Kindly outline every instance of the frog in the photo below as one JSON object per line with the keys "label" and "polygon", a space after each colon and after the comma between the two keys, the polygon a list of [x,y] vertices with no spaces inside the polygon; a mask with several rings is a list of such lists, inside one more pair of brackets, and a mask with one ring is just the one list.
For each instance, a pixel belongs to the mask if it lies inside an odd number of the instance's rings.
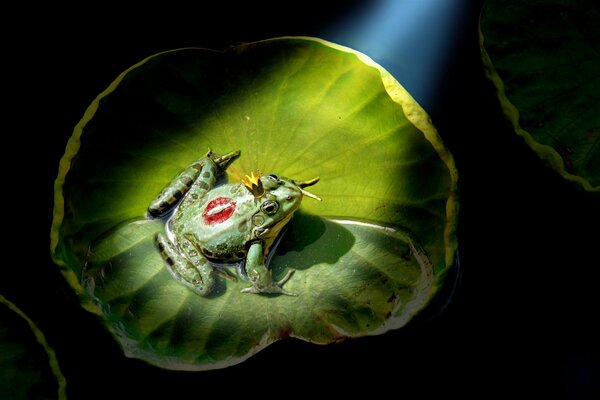
{"label": "frog", "polygon": [[305,197],[321,201],[319,197],[303,189],[317,183],[320,178],[298,181],[273,174],[265,175],[253,172],[238,182],[217,185],[219,178],[224,175],[231,162],[241,154],[240,150],[218,155],[209,149],[208,153],[178,174],[149,205],[148,213],[151,218],[161,218],[167,215],[166,230],[154,236],[154,242],[168,270],[174,279],[201,296],[208,297],[215,291],[218,273],[235,280],[233,273],[224,273],[223,265],[240,265],[241,277],[252,285],[243,289],[242,293],[298,295],[285,290],[283,286],[291,277],[295,270],[290,268],[282,279],[274,281],[268,262],[282,233]]}

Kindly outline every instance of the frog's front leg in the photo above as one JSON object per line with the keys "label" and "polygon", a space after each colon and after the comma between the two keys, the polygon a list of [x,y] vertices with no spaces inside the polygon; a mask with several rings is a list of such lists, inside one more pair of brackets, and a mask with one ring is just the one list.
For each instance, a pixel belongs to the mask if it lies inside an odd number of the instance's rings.
{"label": "frog's front leg", "polygon": [[240,151],[232,152],[219,157],[210,150],[205,157],[195,162],[175,177],[161,192],[151,203],[148,209],[150,215],[155,216],[163,214],[173,207],[183,196],[189,193],[193,201],[200,197],[214,186],[217,177],[223,173],[231,160],[239,155]]}
{"label": "frog's front leg", "polygon": [[244,289],[240,292],[247,293],[254,293],[258,294],[263,293],[282,294],[296,296],[296,295],[285,291],[282,287],[290,278],[295,270],[290,270],[281,281],[274,282],[272,278],[272,272],[265,264],[264,245],[262,241],[252,242],[246,257],[245,266],[246,273],[253,286]]}
{"label": "frog's front leg", "polygon": [[207,259],[197,252],[197,250],[191,248],[191,244],[187,242],[187,247],[190,247],[186,254],[182,254],[173,243],[166,238],[162,233],[158,233],[155,239],[156,245],[169,271],[176,280],[189,288],[201,296],[206,296],[211,293],[215,285],[215,272],[212,266],[208,263]]}

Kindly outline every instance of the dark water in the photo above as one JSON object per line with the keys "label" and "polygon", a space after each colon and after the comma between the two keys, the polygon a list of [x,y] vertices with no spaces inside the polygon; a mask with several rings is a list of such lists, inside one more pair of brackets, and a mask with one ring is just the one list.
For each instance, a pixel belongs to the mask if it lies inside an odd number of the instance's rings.
{"label": "dark water", "polygon": [[[55,351],[67,380],[69,399],[112,398],[116,396],[155,397],[158,392],[168,392],[172,398],[224,393],[238,398],[252,392],[260,396],[315,395],[316,390],[339,395],[353,394],[358,386],[365,387],[372,396],[390,393],[395,397],[471,394],[487,399],[497,393],[513,397],[589,398],[598,388],[600,370],[598,314],[598,248],[599,201],[546,168],[503,119],[480,64],[477,33],[478,2],[472,1],[439,87],[439,97],[428,111],[454,157],[460,173],[461,209],[459,232],[462,276],[449,304],[442,298],[438,309],[399,331],[324,347],[293,340],[276,343],[237,367],[200,373],[183,373],[160,370],[138,361],[123,358],[116,344],[95,318],[83,310],[49,258],[49,227],[51,222],[53,182],[65,143],[90,102],[125,68],[157,51],[186,46],[221,47],[234,43],[288,34],[318,35],[340,17],[364,6],[364,2],[333,2],[325,6],[324,2],[293,3],[291,12],[277,7],[274,16],[267,16],[265,5],[221,6],[219,11],[196,11],[171,5],[167,9],[123,10],[102,6],[92,11],[76,10],[71,18],[57,9],[19,12],[22,21],[10,37],[5,53],[8,65],[6,98],[10,103],[5,124],[5,154],[14,153],[19,160],[4,159],[5,203],[12,239],[4,239],[4,262],[0,271],[0,292],[23,309],[41,327]],[[102,22],[93,22],[89,17],[92,12]]]}

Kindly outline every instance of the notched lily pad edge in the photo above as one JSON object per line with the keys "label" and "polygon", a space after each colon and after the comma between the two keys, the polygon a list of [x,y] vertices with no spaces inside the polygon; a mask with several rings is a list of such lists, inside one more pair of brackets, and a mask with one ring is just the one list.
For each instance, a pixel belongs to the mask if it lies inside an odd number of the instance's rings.
{"label": "notched lily pad edge", "polygon": [[586,191],[600,193],[600,186],[593,186],[590,180],[578,175],[571,174],[567,171],[562,157],[553,147],[540,143],[527,131],[520,126],[519,121],[519,112],[516,106],[507,98],[504,84],[493,63],[489,54],[486,50],[484,44],[484,37],[480,21],[479,26],[479,41],[482,60],[486,77],[492,82],[504,116],[508,119],[516,133],[523,138],[528,146],[545,162],[565,179],[578,184]]}
{"label": "notched lily pad edge", "polygon": [[31,319],[18,307],[13,303],[0,294],[0,304],[5,305],[10,310],[15,313],[26,322],[34,335],[37,341],[42,347],[47,355],[50,368],[58,383],[58,389],[57,394],[59,400],[66,400],[66,380],[60,368],[55,352],[49,345],[44,335]]}

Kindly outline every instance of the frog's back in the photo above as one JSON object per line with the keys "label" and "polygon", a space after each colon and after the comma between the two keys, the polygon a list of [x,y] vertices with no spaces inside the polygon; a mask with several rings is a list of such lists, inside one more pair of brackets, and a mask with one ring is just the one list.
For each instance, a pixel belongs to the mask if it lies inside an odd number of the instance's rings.
{"label": "frog's back", "polygon": [[206,257],[216,261],[231,262],[245,258],[247,246],[251,238],[252,230],[252,218],[258,208],[255,198],[240,184],[228,184],[217,187],[210,191],[201,199],[196,200],[196,204],[191,207],[187,207],[183,215],[179,220],[176,227],[184,237],[193,238],[193,242]]}

